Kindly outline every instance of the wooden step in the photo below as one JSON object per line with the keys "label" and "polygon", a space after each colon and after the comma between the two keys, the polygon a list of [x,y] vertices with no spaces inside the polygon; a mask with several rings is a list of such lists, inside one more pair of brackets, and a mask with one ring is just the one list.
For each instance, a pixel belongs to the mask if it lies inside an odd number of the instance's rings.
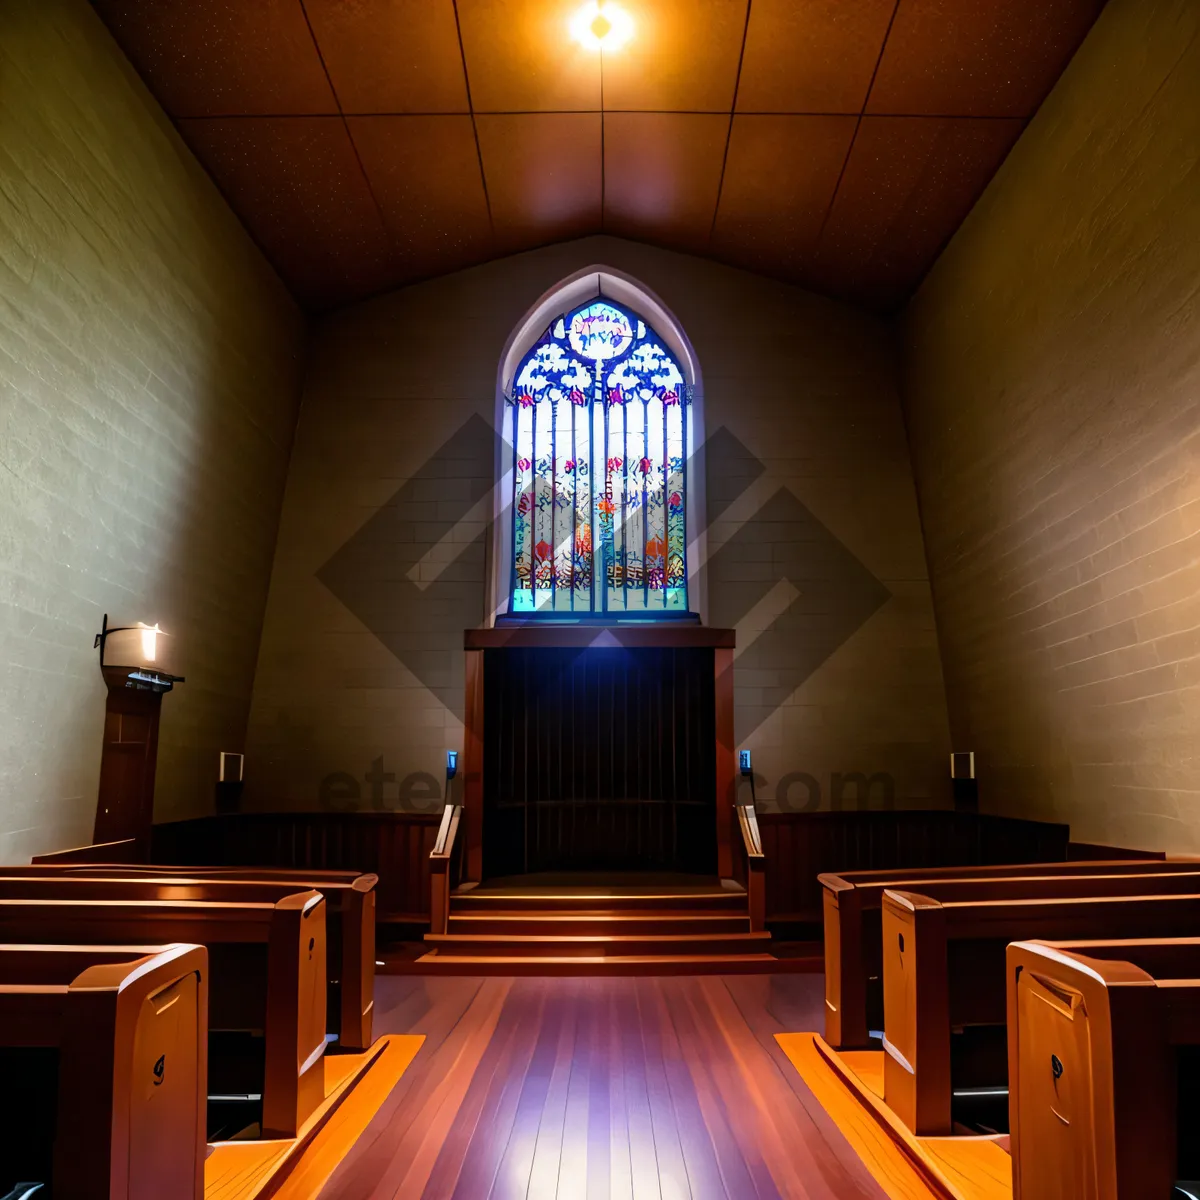
{"label": "wooden step", "polygon": [[659,936],[644,934],[613,934],[590,936],[516,935],[503,937],[463,934],[425,934],[425,944],[442,954],[488,957],[517,958],[538,956],[561,957],[573,956],[584,957],[633,956],[649,954],[660,957],[765,953],[770,941],[769,932],[754,933],[748,932]]}
{"label": "wooden step", "polygon": [[452,894],[450,904],[452,914],[486,912],[573,912],[578,913],[657,912],[668,910],[684,913],[713,911],[726,912],[746,912],[747,896],[743,890],[693,890],[685,891],[613,890],[517,891],[474,888]]}
{"label": "wooden step", "polygon": [[449,934],[484,935],[499,937],[539,935],[558,936],[623,936],[627,935],[692,936],[727,933],[731,934],[749,932],[749,917],[744,913],[721,913],[627,912],[617,913],[473,912],[463,913],[451,912],[448,930]]}
{"label": "wooden step", "polygon": [[403,974],[462,976],[559,976],[751,974],[818,972],[823,964],[821,959],[778,959],[767,953],[699,955],[529,956],[499,957],[443,954],[432,952],[402,966]]}

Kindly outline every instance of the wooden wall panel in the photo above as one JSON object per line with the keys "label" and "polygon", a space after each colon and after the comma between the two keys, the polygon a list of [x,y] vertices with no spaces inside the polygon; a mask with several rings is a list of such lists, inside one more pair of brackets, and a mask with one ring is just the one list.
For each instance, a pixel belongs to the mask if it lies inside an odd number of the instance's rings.
{"label": "wooden wall panel", "polygon": [[[1068,835],[1067,826],[984,815],[927,810],[865,813],[763,813],[758,818],[766,859],[767,919],[779,923],[821,921],[820,873],[860,869],[1066,860]],[[233,865],[362,870],[379,874],[378,911],[380,921],[425,922],[430,918],[430,857],[441,814],[375,813],[284,813],[266,812],[223,815],[155,825],[151,862],[167,865]]]}
{"label": "wooden wall panel", "polygon": [[377,920],[384,922],[421,922],[429,920],[430,900],[429,855],[436,837],[441,814],[375,813],[247,813],[206,817],[154,826],[151,861],[162,865],[197,865],[266,866],[363,871],[377,874]]}
{"label": "wooden wall panel", "polygon": [[1062,825],[976,814],[926,810],[864,813],[767,813],[758,817],[766,861],[767,919],[778,923],[819,923],[822,917],[820,873],[855,870],[1058,861],[1067,859],[1068,827]]}

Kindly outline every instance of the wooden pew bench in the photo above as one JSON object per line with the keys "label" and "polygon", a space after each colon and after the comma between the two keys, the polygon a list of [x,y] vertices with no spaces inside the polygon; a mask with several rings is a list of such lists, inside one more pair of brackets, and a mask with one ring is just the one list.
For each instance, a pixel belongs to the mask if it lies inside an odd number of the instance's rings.
{"label": "wooden pew bench", "polygon": [[204,1185],[208,956],[201,945],[100,947],[96,946],[0,945],[0,1076],[5,1080],[6,1114],[0,1129],[0,1195],[21,1182],[42,1181],[55,1198],[102,1197],[106,1200],[157,1200],[162,1197],[201,1200]]}
{"label": "wooden pew bench", "polygon": [[[917,1135],[944,1135],[952,1132],[952,1084],[1004,1088],[1007,1082],[1006,1020],[1006,947],[1013,941],[1145,937],[1162,938],[1185,937],[1200,931],[1200,895],[1115,895],[1044,899],[939,900],[918,893],[886,891],[883,900],[884,1040],[884,1099],[897,1116]],[[968,1035],[955,1040],[952,1030]]]}
{"label": "wooden pew bench", "polygon": [[15,899],[61,898],[90,899],[186,899],[206,901],[276,901],[299,890],[317,889],[326,899],[328,990],[327,1005],[328,1031],[337,1035],[340,1047],[352,1050],[366,1050],[372,1043],[375,963],[375,875],[346,872],[327,873],[337,878],[318,881],[305,872],[303,883],[286,872],[282,878],[249,870],[233,875],[220,870],[207,874],[170,874],[119,867],[28,870],[15,874],[8,868],[0,868],[0,898]]}
{"label": "wooden pew bench", "polygon": [[1015,1200],[1122,1200],[1126,1197],[1169,1196],[1176,1179],[1200,1179],[1200,937],[1190,939],[1013,943],[1007,950],[1011,1150]]}
{"label": "wooden pew bench", "polygon": [[[246,1092],[245,1080],[261,1085],[263,1136],[292,1137],[324,1097],[324,1062],[326,1013],[325,900],[312,890],[289,895],[276,902],[220,902],[137,900],[0,900],[0,943],[107,945],[188,942],[206,946],[209,958],[209,1095]],[[226,1054],[230,1042],[240,1042],[238,1054]]]}
{"label": "wooden pew bench", "polygon": [[833,1047],[846,1049],[866,1047],[870,1031],[882,1028],[883,1008],[881,929],[882,895],[887,888],[937,895],[936,888],[945,882],[967,879],[984,881],[1018,877],[1027,879],[1121,875],[1200,873],[1200,862],[1175,860],[1117,860],[995,866],[977,866],[902,870],[859,871],[819,876],[823,892],[825,979],[825,1041]]}

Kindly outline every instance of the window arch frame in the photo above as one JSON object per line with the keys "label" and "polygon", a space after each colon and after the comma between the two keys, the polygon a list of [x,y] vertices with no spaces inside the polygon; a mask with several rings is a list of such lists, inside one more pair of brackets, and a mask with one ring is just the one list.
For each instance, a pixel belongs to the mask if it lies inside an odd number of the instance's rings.
{"label": "window arch frame", "polygon": [[[684,379],[690,401],[683,458],[689,464],[685,500],[687,594],[689,611],[707,623],[705,486],[703,462],[696,456],[705,439],[703,383],[697,356],[678,319],[657,296],[637,280],[610,267],[593,265],[572,274],[545,292],[516,325],[506,343],[498,365],[495,404],[495,427],[498,432],[492,505],[492,535],[489,544],[487,624],[522,619],[540,623],[580,620],[603,624],[625,619],[616,614],[593,611],[578,614],[538,615],[510,613],[513,551],[513,523],[510,508],[514,493],[513,456],[513,405],[508,401],[516,375],[525,358],[559,316],[570,314],[594,300],[609,301],[643,319],[673,358]],[[640,620],[656,620],[653,615],[637,614]]]}

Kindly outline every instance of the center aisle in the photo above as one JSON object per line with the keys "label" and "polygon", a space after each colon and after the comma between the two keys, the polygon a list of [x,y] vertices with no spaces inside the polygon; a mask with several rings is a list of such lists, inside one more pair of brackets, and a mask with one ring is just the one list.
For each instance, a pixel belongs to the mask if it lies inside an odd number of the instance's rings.
{"label": "center aisle", "polygon": [[823,977],[804,975],[619,978],[496,978],[380,977],[375,984],[377,1033],[422,1033],[426,1044],[322,1192],[320,1200],[480,1200],[487,1198],[729,1197],[803,1197],[818,1200],[884,1200],[884,1193],[793,1068],[774,1038],[775,1033],[821,1027]]}

